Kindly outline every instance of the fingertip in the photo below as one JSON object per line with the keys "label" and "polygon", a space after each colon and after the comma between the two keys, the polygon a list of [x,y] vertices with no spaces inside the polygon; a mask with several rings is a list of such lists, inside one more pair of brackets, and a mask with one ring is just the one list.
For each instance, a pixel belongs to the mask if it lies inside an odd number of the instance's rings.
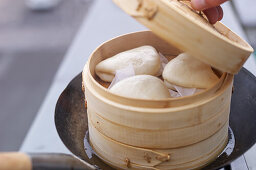
{"label": "fingertip", "polygon": [[206,5],[205,0],[191,0],[191,4],[192,8],[196,10],[201,11],[206,9]]}
{"label": "fingertip", "polygon": [[219,20],[219,13],[217,8],[215,6],[214,8],[210,8],[208,9],[203,11],[204,13],[207,17],[209,21],[209,23],[214,24]]}
{"label": "fingertip", "polygon": [[228,0],[191,0],[191,4],[192,8],[196,9],[194,10],[198,10],[200,11],[215,7],[216,7],[223,3],[227,1]]}

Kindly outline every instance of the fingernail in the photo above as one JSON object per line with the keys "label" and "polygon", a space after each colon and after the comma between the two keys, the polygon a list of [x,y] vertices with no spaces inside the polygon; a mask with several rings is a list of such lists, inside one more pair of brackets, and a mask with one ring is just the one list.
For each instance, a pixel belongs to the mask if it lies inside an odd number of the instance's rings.
{"label": "fingernail", "polygon": [[192,7],[197,10],[203,10],[207,7],[206,6],[205,0],[192,0]]}
{"label": "fingernail", "polygon": [[223,16],[223,10],[219,5],[217,8],[219,15],[218,21],[222,20]]}

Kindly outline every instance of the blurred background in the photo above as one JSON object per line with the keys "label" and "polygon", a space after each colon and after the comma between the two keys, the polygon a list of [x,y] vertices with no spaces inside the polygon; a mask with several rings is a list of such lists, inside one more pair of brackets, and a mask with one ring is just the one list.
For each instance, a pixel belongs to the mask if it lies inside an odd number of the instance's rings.
{"label": "blurred background", "polygon": [[247,34],[248,40],[249,38],[250,43],[255,50],[256,48],[256,9],[256,1],[254,0],[235,0],[231,1],[235,12],[236,12],[238,18],[242,25],[244,29]]}
{"label": "blurred background", "polygon": [[[4,0],[0,0],[0,151],[13,151],[18,150],[42,103],[60,63],[68,49],[80,26],[88,14],[93,3],[93,0]],[[238,18],[246,32],[252,46],[256,48],[256,0],[233,0],[232,4]]]}
{"label": "blurred background", "polygon": [[0,151],[11,151],[18,150],[48,90],[51,84],[53,78],[68,48],[77,32],[89,9],[93,0],[63,0],[59,1],[55,0],[0,0]]}

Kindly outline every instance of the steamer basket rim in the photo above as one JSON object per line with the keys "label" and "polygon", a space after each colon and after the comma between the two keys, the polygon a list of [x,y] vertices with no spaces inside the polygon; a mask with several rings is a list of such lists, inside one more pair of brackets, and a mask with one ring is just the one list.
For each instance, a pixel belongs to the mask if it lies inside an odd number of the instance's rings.
{"label": "steamer basket rim", "polygon": [[[177,98],[159,99],[139,99],[127,97],[122,96],[114,94],[110,92],[104,87],[99,84],[92,75],[90,70],[91,66],[91,62],[92,58],[94,55],[101,47],[110,42],[117,39],[131,35],[142,34],[151,34],[156,35],[151,31],[137,31],[135,32],[127,33],[113,38],[102,43],[92,52],[83,70],[83,80],[86,72],[89,78],[97,87],[98,88],[103,91],[107,94],[112,95],[116,97],[122,98],[128,100],[135,100],[139,102],[164,102],[179,101],[196,97],[208,92],[209,91],[216,86],[223,79],[226,79],[230,77],[233,77],[233,75],[228,73],[223,73],[219,80],[211,87],[196,94],[191,96],[186,96]],[[217,90],[217,91],[220,90],[221,87]],[[224,84],[224,82],[223,82],[223,83],[221,86]],[[92,69],[94,69],[93,67]]]}

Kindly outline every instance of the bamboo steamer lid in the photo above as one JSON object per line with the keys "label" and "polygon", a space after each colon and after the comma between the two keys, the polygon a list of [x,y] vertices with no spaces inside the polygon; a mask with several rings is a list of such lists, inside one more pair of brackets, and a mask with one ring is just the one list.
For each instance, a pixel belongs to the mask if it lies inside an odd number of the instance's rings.
{"label": "bamboo steamer lid", "polygon": [[181,50],[189,53],[198,59],[224,72],[235,74],[239,72],[245,62],[253,51],[253,48],[245,41],[220,22],[218,22],[214,25],[212,25],[201,15],[190,7],[190,3],[188,1],[180,0],[113,0],[118,6],[145,26],[149,28],[152,32],[164,40]]}

